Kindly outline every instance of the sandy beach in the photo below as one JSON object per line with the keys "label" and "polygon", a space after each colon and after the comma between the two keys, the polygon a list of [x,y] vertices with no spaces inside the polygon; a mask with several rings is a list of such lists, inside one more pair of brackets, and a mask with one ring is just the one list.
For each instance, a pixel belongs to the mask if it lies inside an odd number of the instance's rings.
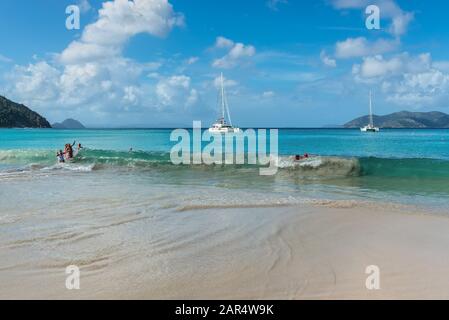
{"label": "sandy beach", "polygon": [[[178,223],[172,227],[181,229],[186,220],[190,224],[188,232],[168,235],[173,241],[166,243],[143,237],[134,231],[159,222],[143,215],[138,221],[131,218],[109,229],[127,250],[109,247],[90,259],[79,243],[89,244],[96,237],[60,235],[38,247],[29,243],[3,243],[0,253],[0,298],[5,299],[85,299],[342,299],[449,299],[449,285],[446,274],[449,267],[449,218],[433,215],[427,215],[416,210],[409,211],[402,207],[356,204],[349,202],[332,202],[327,204],[260,208],[210,208],[202,210],[174,210]],[[81,270],[81,289],[69,291],[65,287],[65,265],[78,264]],[[377,265],[380,270],[380,290],[368,290],[365,285],[368,276],[365,272],[368,265]],[[51,254],[65,246],[78,254],[76,259],[55,259]],[[24,263],[23,250],[31,253],[33,260]]]}

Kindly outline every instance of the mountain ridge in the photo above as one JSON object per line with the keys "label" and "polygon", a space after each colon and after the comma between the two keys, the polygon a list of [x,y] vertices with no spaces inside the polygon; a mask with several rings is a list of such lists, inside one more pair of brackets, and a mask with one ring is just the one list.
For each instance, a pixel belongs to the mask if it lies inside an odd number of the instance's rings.
{"label": "mountain ridge", "polygon": [[[443,128],[441,129],[449,128],[449,115],[445,113],[437,111],[425,112],[419,112],[401,111],[381,116],[377,115],[373,115],[373,121],[375,126],[382,128]],[[344,128],[359,128],[364,126],[369,123],[369,116],[367,115],[352,120],[343,125]]]}
{"label": "mountain ridge", "polygon": [[0,95],[0,128],[52,128],[48,120],[36,112],[32,110],[26,106],[12,101],[3,96]]}
{"label": "mountain ridge", "polygon": [[56,123],[52,124],[52,128],[57,129],[85,129],[85,126],[80,122],[74,119],[70,118],[69,118],[60,123]]}

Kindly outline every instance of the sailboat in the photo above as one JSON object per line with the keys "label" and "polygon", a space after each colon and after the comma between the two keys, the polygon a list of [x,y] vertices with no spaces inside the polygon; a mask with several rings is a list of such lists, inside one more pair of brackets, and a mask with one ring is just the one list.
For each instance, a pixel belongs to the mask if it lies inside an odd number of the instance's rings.
{"label": "sailboat", "polygon": [[369,124],[359,129],[363,132],[379,132],[380,130],[379,128],[374,126],[373,120],[372,107],[372,94],[370,90],[369,99]]}
{"label": "sailboat", "polygon": [[[223,73],[221,73],[220,80],[220,97],[221,113],[221,117],[209,128],[209,132],[214,133],[226,134],[227,133],[239,133],[241,128],[233,127],[231,119],[228,105],[226,95],[224,83]],[[225,116],[226,112],[229,122],[227,122]]]}

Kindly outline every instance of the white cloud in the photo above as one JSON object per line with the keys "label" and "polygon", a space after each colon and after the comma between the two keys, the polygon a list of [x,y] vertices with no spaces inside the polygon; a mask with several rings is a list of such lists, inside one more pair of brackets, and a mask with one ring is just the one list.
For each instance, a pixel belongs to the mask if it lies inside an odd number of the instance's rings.
{"label": "white cloud", "polygon": [[58,89],[59,85],[60,71],[50,65],[46,62],[38,62],[38,63],[25,66],[16,66],[13,71],[7,76],[9,81],[13,86],[12,90],[20,93],[19,101],[24,102],[33,101],[45,101],[54,99],[58,97]]}
{"label": "white cloud", "polygon": [[381,18],[391,19],[391,24],[388,29],[391,34],[398,37],[406,33],[408,28],[409,24],[413,21],[414,17],[413,13],[407,12],[402,10],[397,4],[394,0],[378,0],[374,2],[369,0],[331,0],[332,5],[338,10],[353,9],[364,9],[369,5],[373,4],[377,5],[380,9]]}
{"label": "white cloud", "polygon": [[388,52],[393,51],[398,48],[399,44],[398,40],[390,40],[380,39],[374,42],[369,42],[366,38],[362,37],[356,38],[349,38],[343,41],[336,43],[335,50],[335,54],[337,58],[343,59],[359,57],[370,55],[382,54]]}
{"label": "white cloud", "polygon": [[[167,87],[167,95],[158,95],[155,88],[148,87],[142,80],[142,75],[150,75],[144,78],[148,83],[162,78],[152,76],[161,66],[161,62],[152,62],[142,63],[123,57],[124,46],[131,37],[140,33],[146,33],[159,37],[165,36],[172,28],[183,24],[183,16],[175,12],[167,0],[115,0],[105,2],[99,11],[97,20],[91,24],[86,26],[79,40],[73,41],[61,54],[57,55],[54,62],[40,61],[25,67],[17,66],[9,77],[10,85],[6,92],[16,100],[27,102],[30,106],[44,108],[50,111],[55,107],[88,110],[92,110],[99,114],[110,113],[127,110],[131,106],[136,108],[159,107],[170,100],[170,90],[176,90]],[[189,78],[189,89],[185,92],[188,103],[193,103],[198,93],[191,87]],[[165,99],[162,103],[158,98]]]}
{"label": "white cloud", "polygon": [[320,54],[320,58],[322,62],[325,66],[332,67],[336,67],[337,65],[336,60],[329,57],[323,49]]}
{"label": "white cloud", "polygon": [[97,21],[89,25],[87,25],[82,34],[81,39],[73,42],[61,53],[60,59],[63,64],[69,64],[100,59],[120,54],[127,40],[140,33],[147,33],[154,36],[163,37],[174,27],[183,25],[184,21],[183,16],[173,11],[171,4],[166,0],[136,0],[132,1],[124,0],[117,0],[113,1],[104,2],[102,7],[99,11],[99,16]]}
{"label": "white cloud", "polygon": [[266,91],[262,93],[262,97],[265,98],[271,98],[275,96],[275,92],[273,91]]}
{"label": "white cloud", "polygon": [[187,59],[186,63],[189,65],[195,64],[197,61],[198,63],[199,57],[194,56],[196,57],[191,57],[188,59]]}
{"label": "white cloud", "polygon": [[124,100],[126,105],[137,105],[139,102],[139,97],[141,94],[140,88],[135,86],[128,86],[124,88],[124,92],[123,99]]}
{"label": "white cloud", "polygon": [[216,38],[215,47],[218,48],[229,48],[233,47],[234,43],[233,41],[224,37],[220,36]]}
{"label": "white cloud", "polygon": [[354,65],[353,72],[356,81],[374,84],[378,84],[386,95],[386,100],[399,105],[403,105],[417,108],[419,107],[436,105],[448,99],[449,89],[449,74],[444,71],[437,68],[438,64],[432,63],[431,55],[428,53],[412,56],[407,53],[403,53],[386,60],[382,55],[364,58],[362,63]]}
{"label": "white cloud", "polygon": [[364,58],[362,63],[354,65],[352,73],[361,78],[379,78],[391,76],[399,76],[405,73],[416,73],[425,72],[433,67],[430,54],[427,53],[416,56],[411,56],[407,53],[403,53],[386,60],[382,55],[371,56]]}
{"label": "white cloud", "polygon": [[198,98],[198,93],[195,89],[191,88],[191,81],[190,77],[183,75],[178,75],[165,78],[159,81],[156,87],[156,94],[160,103],[162,107],[178,107],[180,106],[187,107],[195,104]]}
{"label": "white cloud", "polygon": [[[234,80],[223,77],[223,82],[225,87],[227,88],[234,87],[238,85],[238,82]],[[222,77],[218,76],[213,80],[213,86],[218,89],[221,88],[221,78]]]}
{"label": "white cloud", "polygon": [[408,13],[401,13],[394,17],[393,16],[392,24],[389,29],[390,33],[394,34],[392,35],[400,36],[406,33],[409,25],[414,18],[414,13],[410,13],[406,12]]}
{"label": "white cloud", "polygon": [[[216,47],[221,48],[225,47],[230,48],[229,52],[221,58],[214,60],[213,67],[220,68],[228,69],[237,66],[240,62],[246,58],[251,57],[255,55],[256,51],[255,47],[251,45],[246,45],[242,43],[235,43],[231,40],[222,37],[218,37],[216,42]],[[222,40],[217,40],[220,38]]]}
{"label": "white cloud", "polygon": [[147,77],[153,79],[158,79],[160,76],[160,74],[156,72],[152,72],[148,74]]}
{"label": "white cloud", "polygon": [[91,10],[92,8],[88,0],[79,0],[78,3],[78,7],[79,7],[81,12],[84,13],[85,13]]}
{"label": "white cloud", "polygon": [[449,61],[434,61],[432,64],[435,69],[441,70],[447,72],[449,72]]}
{"label": "white cloud", "polygon": [[404,75],[401,81],[397,82],[385,81],[382,86],[384,90],[388,95],[387,100],[401,105],[405,105],[413,107],[431,106],[444,101],[447,101],[449,86],[449,75],[434,69],[429,69],[429,70],[421,73],[413,74],[409,73]]}
{"label": "white cloud", "polygon": [[106,60],[120,55],[122,49],[112,46],[104,46],[93,43],[87,43],[75,41],[70,44],[62,53],[59,57],[60,62],[65,65],[74,64],[72,65],[80,64],[86,62],[92,62],[98,60]]}
{"label": "white cloud", "polygon": [[385,60],[381,55],[377,55],[372,57],[367,57],[363,59],[363,63],[360,65],[358,64],[353,66],[353,73],[360,76],[362,78],[371,78],[384,76],[388,74],[398,73],[397,72],[402,69],[403,65],[402,59],[400,57],[396,57],[389,60]]}

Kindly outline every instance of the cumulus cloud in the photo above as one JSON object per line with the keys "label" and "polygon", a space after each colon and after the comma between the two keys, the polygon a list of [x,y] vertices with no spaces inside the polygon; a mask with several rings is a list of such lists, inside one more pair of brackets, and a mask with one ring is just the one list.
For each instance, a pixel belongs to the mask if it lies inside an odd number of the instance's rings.
{"label": "cumulus cloud", "polygon": [[91,10],[92,8],[88,0],[79,0],[78,5],[79,8],[82,13],[85,13]]}
{"label": "cumulus cloud", "polygon": [[156,87],[156,93],[161,106],[164,107],[174,107],[181,106],[188,107],[194,105],[197,101],[198,97],[198,93],[196,89],[191,88],[191,81],[190,77],[183,75],[177,75],[162,79],[158,83]]}
{"label": "cumulus cloud", "polygon": [[13,86],[12,90],[20,93],[20,101],[28,101],[32,100],[45,101],[54,99],[58,97],[58,91],[60,75],[61,75],[60,71],[46,62],[42,61],[35,64],[31,64],[27,66],[15,66],[14,70],[7,77],[9,81]]}
{"label": "cumulus cloud", "polygon": [[449,81],[449,75],[434,69],[429,70],[421,73],[413,74],[409,73],[404,75],[400,82],[386,81],[381,84],[383,89],[388,95],[387,100],[397,104],[415,107],[423,107],[436,105],[440,103],[445,103],[448,97]]}
{"label": "cumulus cloud", "polygon": [[80,39],[73,42],[60,54],[60,61],[64,64],[70,64],[87,61],[102,59],[120,54],[127,40],[136,35],[142,33],[147,33],[154,36],[163,37],[174,27],[183,25],[184,21],[183,16],[175,12],[167,0],[136,0],[132,1],[124,0],[116,0],[103,3],[103,7],[98,12],[99,16],[97,21],[87,26],[84,30]]}
{"label": "cumulus cloud", "polygon": [[380,55],[364,58],[362,63],[354,65],[353,71],[356,81],[378,84],[386,95],[386,100],[401,105],[414,107],[431,106],[436,105],[447,99],[449,90],[449,74],[444,71],[437,68],[437,64],[432,63],[431,55],[428,53],[412,56],[406,52],[387,59]]}
{"label": "cumulus cloud", "polygon": [[221,36],[220,36],[216,38],[215,47],[218,48],[230,48],[234,46],[234,41],[231,40]]}
{"label": "cumulus cloud", "polygon": [[[8,90],[8,94],[20,101],[26,102],[32,106],[49,108],[53,107],[64,108],[82,108],[99,112],[127,111],[130,106],[144,108],[151,106],[159,106],[174,102],[171,92],[170,81],[164,87],[164,83],[159,83],[159,89],[143,88],[145,84],[141,82],[142,75],[152,74],[161,66],[160,62],[141,63],[123,56],[123,49],[128,40],[139,33],[145,33],[158,37],[165,37],[172,28],[183,25],[184,21],[182,14],[176,13],[167,0],[116,0],[104,2],[98,13],[98,19],[85,27],[80,38],[72,42],[52,61],[39,61],[28,66],[17,66],[9,76],[11,85]],[[190,78],[188,91],[181,91],[187,94],[185,99],[193,103],[197,93],[190,88]],[[146,77],[147,81],[154,81],[150,77]],[[165,87],[166,95],[162,94]],[[158,98],[164,99],[158,102]]]}
{"label": "cumulus cloud", "polygon": [[392,19],[392,23],[389,29],[390,33],[391,33],[397,36],[400,36],[406,33],[409,25],[414,18],[414,14],[412,13],[407,12],[405,13],[401,13],[396,16],[395,15]]}
{"label": "cumulus cloud", "polygon": [[126,105],[127,107],[131,105],[137,105],[139,102],[139,96],[141,96],[141,91],[139,87],[133,86],[128,86],[124,88],[124,92],[123,99],[126,103]]}
{"label": "cumulus cloud", "polygon": [[242,61],[243,61],[247,58],[251,57],[255,55],[256,51],[255,47],[251,45],[246,45],[242,43],[234,43],[234,41],[227,39],[223,37],[218,37],[215,44],[215,48],[228,48],[229,50],[227,54],[221,58],[214,60],[213,67],[227,69],[232,68],[238,65]]}
{"label": "cumulus cloud", "polygon": [[380,39],[374,42],[370,42],[364,37],[359,37],[357,38],[349,38],[343,41],[337,42],[335,48],[335,54],[337,58],[344,59],[350,58],[361,57],[374,54],[381,54],[392,51],[396,50],[400,43],[396,40],[390,40]]}
{"label": "cumulus cloud", "polygon": [[369,5],[374,4],[378,6],[380,10],[381,18],[389,19],[391,20],[391,24],[388,29],[391,34],[398,37],[406,33],[409,25],[414,19],[414,14],[410,12],[407,12],[401,9],[394,0],[378,0],[374,3],[369,0],[331,0],[333,7],[339,10],[350,9],[364,9]]}
{"label": "cumulus cloud", "polygon": [[337,65],[336,60],[329,57],[323,49],[320,54],[320,58],[323,64],[326,66],[335,68]]}
{"label": "cumulus cloud", "polygon": [[364,58],[362,64],[357,64],[353,66],[353,74],[357,75],[361,78],[365,79],[370,78],[381,77],[390,74],[396,73],[401,70],[403,66],[403,60],[399,57],[395,57],[389,60],[385,60],[380,54],[375,56],[369,57]]}
{"label": "cumulus cloud", "polygon": [[424,72],[432,68],[431,56],[429,53],[421,54],[417,56],[412,56],[407,53],[403,53],[387,59],[380,55],[365,57],[361,64],[355,64],[353,68],[353,73],[357,75],[361,78],[371,78],[391,76],[399,76],[405,73],[417,73]]}

